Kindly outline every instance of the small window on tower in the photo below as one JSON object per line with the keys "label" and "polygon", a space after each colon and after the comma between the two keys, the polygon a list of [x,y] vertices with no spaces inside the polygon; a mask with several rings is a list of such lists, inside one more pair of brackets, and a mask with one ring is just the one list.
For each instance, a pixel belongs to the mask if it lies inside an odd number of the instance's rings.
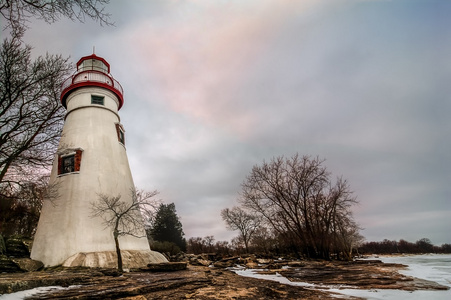
{"label": "small window on tower", "polygon": [[119,141],[123,144],[125,144],[125,136],[123,131],[121,129],[119,132]]}
{"label": "small window on tower", "polygon": [[118,138],[118,141],[124,145],[125,145],[125,131],[122,126],[122,125],[118,123],[114,124],[116,125],[116,129]]}
{"label": "small window on tower", "polygon": [[61,174],[69,173],[74,172],[75,168],[75,154],[71,155],[65,156],[62,157],[62,165]]}
{"label": "small window on tower", "polygon": [[79,172],[80,170],[81,160],[82,150],[77,149],[73,152],[69,154],[62,154],[58,156],[58,175],[70,173]]}
{"label": "small window on tower", "polygon": [[91,95],[91,104],[102,105],[104,105],[104,98],[103,96]]}

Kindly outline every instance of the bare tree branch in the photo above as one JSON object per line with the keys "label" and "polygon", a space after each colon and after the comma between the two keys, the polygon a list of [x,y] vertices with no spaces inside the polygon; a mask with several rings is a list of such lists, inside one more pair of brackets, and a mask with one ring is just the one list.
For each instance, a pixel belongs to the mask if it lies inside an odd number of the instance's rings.
{"label": "bare tree branch", "polygon": [[42,206],[44,200],[53,202],[58,196],[58,184],[48,185],[48,176],[43,176],[36,178],[32,181],[16,183],[9,185],[5,185],[0,194],[0,233],[6,236],[15,235],[20,235],[29,237],[33,236],[36,230]]}
{"label": "bare tree branch", "polygon": [[109,4],[109,0],[27,0],[0,0],[0,13],[7,21],[7,27],[9,27],[14,31],[20,30],[20,28],[27,28],[27,24],[31,18],[41,19],[48,23],[53,23],[64,17],[74,21],[85,22],[87,17],[103,25],[114,25],[110,20],[111,15],[105,11],[105,5]]}
{"label": "bare tree branch", "polygon": [[329,258],[332,249],[343,250],[349,241],[350,234],[354,234],[358,228],[352,218],[351,207],[358,202],[353,196],[347,181],[339,177],[334,184],[330,178],[330,174],[323,165],[324,160],[305,156],[301,157],[297,154],[291,158],[277,157],[268,162],[263,162],[262,166],[254,166],[251,172],[242,185],[242,194],[239,200],[244,207],[262,216],[265,220],[276,232],[290,239],[293,245],[298,245],[306,255],[314,257]]}
{"label": "bare tree branch", "polygon": [[103,219],[104,227],[112,229],[115,243],[118,261],[118,267],[119,271],[122,271],[122,261],[119,240],[119,236],[129,235],[139,238],[146,237],[143,219],[143,214],[147,217],[153,217],[160,202],[159,200],[155,200],[154,198],[159,192],[157,191],[147,192],[135,189],[130,190],[131,196],[131,201],[122,200],[120,195],[114,196],[110,196],[103,194],[99,194],[98,201],[92,202],[91,205],[91,217],[99,217]]}
{"label": "bare tree branch", "polygon": [[[69,75],[72,68],[68,61],[59,55],[47,55],[43,57],[38,57],[35,61],[31,61],[31,46],[21,44],[21,36],[14,35],[11,39],[4,39],[0,49],[0,184],[6,182],[23,181],[34,172],[44,169],[51,165],[60,135],[64,119],[64,111],[59,102],[59,94],[62,80]],[[14,180],[14,178],[20,176],[22,180]]]}
{"label": "bare tree branch", "polygon": [[222,219],[226,222],[228,229],[233,230],[237,230],[240,232],[240,236],[243,240],[247,252],[249,252],[249,243],[254,235],[260,227],[262,222],[262,218],[255,214],[248,213],[239,207],[234,207],[231,209],[225,208],[221,212]]}

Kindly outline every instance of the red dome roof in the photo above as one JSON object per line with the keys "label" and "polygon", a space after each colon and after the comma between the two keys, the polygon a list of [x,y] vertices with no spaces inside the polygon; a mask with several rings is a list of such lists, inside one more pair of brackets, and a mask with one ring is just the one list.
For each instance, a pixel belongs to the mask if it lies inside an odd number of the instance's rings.
{"label": "red dome roof", "polygon": [[[110,69],[109,63],[104,59],[93,54],[81,58],[77,63],[77,71],[63,82],[61,89],[61,95],[60,99],[63,106],[67,109],[66,102],[67,98],[71,92],[79,88],[92,86],[93,87],[99,87],[107,89],[114,93],[117,97],[119,101],[118,110],[122,107],[124,102],[123,97],[123,89],[119,82],[112,77],[109,73]],[[89,60],[93,60],[93,63],[80,68],[83,62]],[[105,66],[94,66],[94,61],[99,61]]]}
{"label": "red dome roof", "polygon": [[78,70],[78,68],[83,61],[91,59],[98,60],[105,64],[107,67],[108,74],[110,71],[110,66],[108,62],[103,58],[95,55],[96,54],[92,54],[92,55],[82,57],[76,64],[77,68]]}

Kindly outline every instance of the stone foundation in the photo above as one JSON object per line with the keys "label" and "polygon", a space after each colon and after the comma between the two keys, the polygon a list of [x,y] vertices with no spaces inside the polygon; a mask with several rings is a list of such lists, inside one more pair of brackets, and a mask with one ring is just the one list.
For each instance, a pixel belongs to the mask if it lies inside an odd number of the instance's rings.
{"label": "stone foundation", "polygon": [[[79,266],[96,268],[94,267],[109,268],[117,268],[117,257],[115,251],[106,251],[102,252],[84,252],[78,253],[66,259],[62,266],[67,267],[77,267]],[[123,265],[123,269],[140,268],[145,267],[149,264],[167,262],[169,261],[159,252],[148,250],[121,250]]]}

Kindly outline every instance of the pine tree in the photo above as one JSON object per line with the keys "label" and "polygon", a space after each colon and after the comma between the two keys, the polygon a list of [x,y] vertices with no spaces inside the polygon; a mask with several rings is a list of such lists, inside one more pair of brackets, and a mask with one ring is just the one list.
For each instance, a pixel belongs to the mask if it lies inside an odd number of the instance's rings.
{"label": "pine tree", "polygon": [[150,229],[150,234],[152,238],[156,241],[163,242],[168,242],[173,243],[179,247],[182,251],[186,251],[186,241],[184,237],[184,233],[182,227],[182,225],[176,213],[175,204],[171,203],[169,204],[160,204],[158,209],[154,220],[153,225]]}

